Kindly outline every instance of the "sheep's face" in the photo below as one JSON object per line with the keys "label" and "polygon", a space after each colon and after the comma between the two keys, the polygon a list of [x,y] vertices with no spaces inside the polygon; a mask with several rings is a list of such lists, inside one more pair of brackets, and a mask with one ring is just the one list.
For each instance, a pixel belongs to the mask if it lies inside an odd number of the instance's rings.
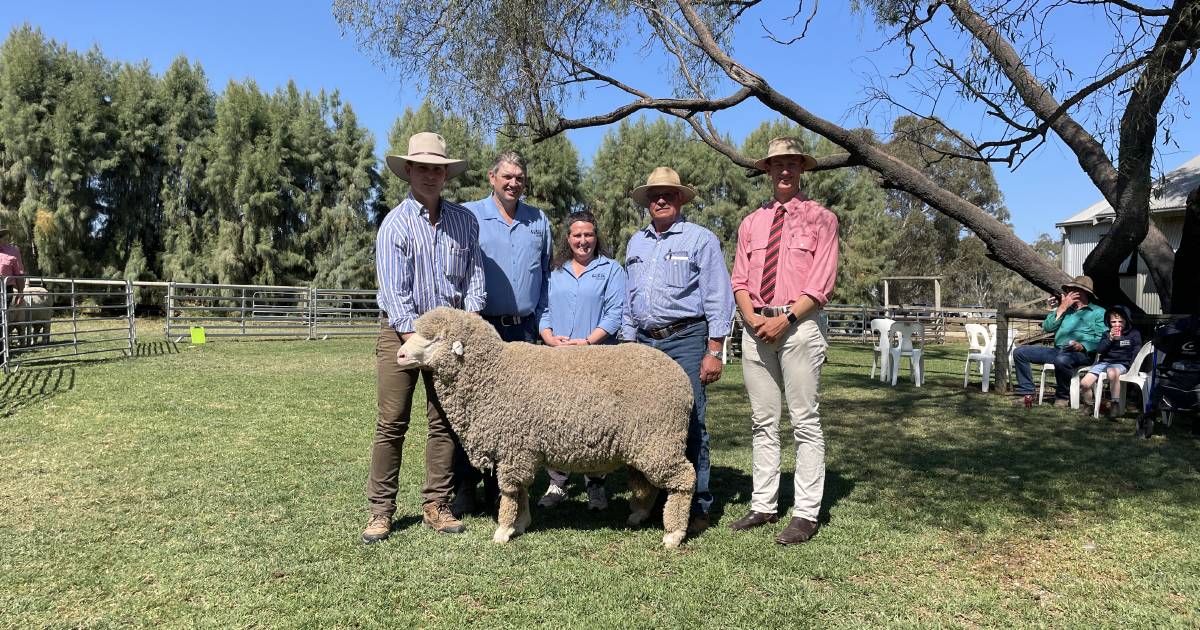
{"label": "sheep's face", "polygon": [[413,333],[400,349],[397,354],[397,364],[403,369],[419,368],[426,369],[432,368],[441,355],[448,351],[457,357],[463,357],[463,344],[459,341],[449,342],[443,334],[430,339],[419,333]]}

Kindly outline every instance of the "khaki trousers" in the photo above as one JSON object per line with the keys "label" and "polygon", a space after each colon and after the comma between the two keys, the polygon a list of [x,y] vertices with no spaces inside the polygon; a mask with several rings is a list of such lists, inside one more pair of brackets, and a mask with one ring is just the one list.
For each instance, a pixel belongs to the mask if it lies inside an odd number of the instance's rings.
{"label": "khaki trousers", "polygon": [[413,396],[418,379],[423,379],[427,403],[428,430],[425,453],[425,482],[422,492],[423,503],[449,502],[452,489],[453,457],[457,439],[436,396],[432,374],[414,369],[401,370],[396,363],[396,354],[402,344],[399,334],[384,322],[376,345],[377,375],[377,423],[371,450],[371,463],[366,492],[371,513],[391,515],[395,513],[398,488],[398,475],[402,457],[402,449],[409,424]]}
{"label": "khaki trousers", "polygon": [[751,408],[753,489],[750,509],[763,513],[776,513],[778,508],[781,457],[779,427],[782,410],[781,399],[786,401],[796,447],[793,516],[817,521],[822,501],[825,469],[825,446],[820,422],[818,394],[820,373],[828,345],[820,314],[816,313],[795,323],[776,343],[761,342],[748,326],[743,333],[743,374]]}

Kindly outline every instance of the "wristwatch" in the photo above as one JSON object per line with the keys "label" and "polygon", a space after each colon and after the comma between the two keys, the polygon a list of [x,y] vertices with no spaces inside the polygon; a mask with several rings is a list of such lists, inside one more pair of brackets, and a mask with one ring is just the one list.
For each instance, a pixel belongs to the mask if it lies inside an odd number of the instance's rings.
{"label": "wristwatch", "polygon": [[721,351],[707,349],[706,351],[707,355],[711,356],[718,359],[722,359],[722,355]]}
{"label": "wristwatch", "polygon": [[798,321],[798,318],[795,313],[789,310],[787,315],[787,319],[789,323],[794,323]]}

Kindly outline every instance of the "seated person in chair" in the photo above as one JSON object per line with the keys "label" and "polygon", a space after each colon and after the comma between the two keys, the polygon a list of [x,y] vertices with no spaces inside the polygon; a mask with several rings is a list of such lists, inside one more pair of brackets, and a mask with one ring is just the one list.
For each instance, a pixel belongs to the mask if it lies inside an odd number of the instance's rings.
{"label": "seated person in chair", "polygon": [[1139,331],[1132,327],[1129,309],[1122,305],[1115,305],[1106,310],[1106,320],[1109,330],[1097,347],[1097,361],[1081,379],[1081,395],[1084,411],[1091,414],[1094,404],[1093,387],[1101,373],[1105,373],[1109,383],[1112,405],[1102,404],[1101,410],[1117,417],[1125,410],[1116,408],[1116,403],[1120,400],[1121,385],[1120,376],[1125,374],[1132,368],[1140,367],[1131,365],[1142,346],[1142,342]]}
{"label": "seated person in chair", "polygon": [[1014,351],[1013,360],[1018,382],[1013,403],[1019,405],[1025,404],[1025,398],[1033,396],[1034,388],[1030,363],[1053,364],[1055,368],[1055,407],[1069,407],[1070,382],[1078,368],[1091,363],[1091,354],[1108,331],[1104,321],[1104,309],[1093,303],[1095,297],[1092,280],[1087,276],[1078,276],[1062,287],[1063,293],[1056,308],[1048,313],[1042,325],[1044,331],[1054,333],[1054,346],[1021,346]]}

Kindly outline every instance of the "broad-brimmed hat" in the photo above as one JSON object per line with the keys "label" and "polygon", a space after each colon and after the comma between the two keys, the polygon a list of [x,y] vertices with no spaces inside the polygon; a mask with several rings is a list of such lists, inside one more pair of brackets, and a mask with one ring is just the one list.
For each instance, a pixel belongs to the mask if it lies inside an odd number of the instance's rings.
{"label": "broad-brimmed hat", "polygon": [[801,158],[803,171],[809,171],[816,167],[817,161],[813,156],[805,152],[803,144],[800,139],[793,137],[777,137],[769,141],[767,156],[755,162],[755,167],[764,172],[768,171],[768,163],[771,158],[782,156],[797,156]]}
{"label": "broad-brimmed hat", "polygon": [[678,173],[669,167],[656,167],[647,178],[646,184],[633,189],[629,195],[641,206],[649,206],[650,200],[647,196],[649,189],[654,188],[668,187],[675,188],[680,193],[680,206],[689,202],[697,195],[692,188],[682,185]]}
{"label": "broad-brimmed hat", "polygon": [[407,154],[403,155],[386,155],[386,164],[393,173],[404,181],[411,181],[404,169],[405,162],[410,162],[441,165],[445,165],[447,180],[464,172],[467,168],[466,160],[458,160],[447,157],[446,141],[440,134],[429,132],[421,132],[410,136]]}
{"label": "broad-brimmed hat", "polygon": [[1071,281],[1061,286],[1065,294],[1066,290],[1074,289],[1084,291],[1094,300],[1096,296],[1094,290],[1093,282],[1091,278],[1085,275],[1076,276],[1072,281]]}

